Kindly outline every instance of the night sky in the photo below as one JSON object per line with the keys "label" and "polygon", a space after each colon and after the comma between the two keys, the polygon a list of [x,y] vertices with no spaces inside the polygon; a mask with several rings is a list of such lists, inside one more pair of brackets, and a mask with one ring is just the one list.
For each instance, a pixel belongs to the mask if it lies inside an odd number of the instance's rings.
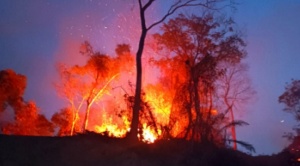
{"label": "night sky", "polygon": [[[132,53],[136,53],[137,41],[139,34],[139,22],[137,8],[136,0],[32,0],[22,1],[0,0],[0,70],[11,68],[18,73],[26,75],[28,79],[25,100],[34,100],[48,118],[63,106],[63,100],[57,96],[53,84],[57,79],[57,73],[55,67],[56,62],[73,63],[81,63],[78,48],[83,41],[88,40],[98,50],[104,53],[112,54],[117,43],[129,43],[132,48]],[[245,32],[246,36],[248,56],[246,60],[250,68],[249,73],[253,85],[257,93],[250,102],[237,113],[237,118],[247,121],[250,125],[238,128],[237,133],[238,139],[251,143],[256,148],[257,154],[268,154],[277,153],[289,144],[282,136],[286,132],[290,132],[296,123],[291,115],[282,111],[283,105],[278,104],[278,97],[283,93],[285,84],[293,78],[300,79],[300,0],[240,0],[236,11],[231,11],[229,15],[234,17],[241,30]],[[155,3],[147,14],[149,21],[153,21],[165,10],[166,4]]]}

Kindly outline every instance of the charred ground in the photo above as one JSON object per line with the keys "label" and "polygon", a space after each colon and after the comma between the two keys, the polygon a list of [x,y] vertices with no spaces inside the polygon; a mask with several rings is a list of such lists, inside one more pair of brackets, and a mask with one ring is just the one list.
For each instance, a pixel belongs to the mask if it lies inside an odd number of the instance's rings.
{"label": "charred ground", "polygon": [[254,157],[244,153],[224,148],[218,148],[211,145],[196,144],[183,140],[176,139],[172,140],[160,140],[153,144],[138,143],[136,144],[129,143],[127,139],[114,138],[92,133],[82,134],[70,137],[44,137],[22,136],[14,136],[0,135],[0,165],[10,166],[17,165],[70,165],[74,166],[79,165],[147,165],[196,165],[219,166],[217,165],[235,166],[244,165],[242,166],[265,165],[280,166],[297,164],[291,162],[292,155],[286,150],[278,154],[270,156],[260,156]]}

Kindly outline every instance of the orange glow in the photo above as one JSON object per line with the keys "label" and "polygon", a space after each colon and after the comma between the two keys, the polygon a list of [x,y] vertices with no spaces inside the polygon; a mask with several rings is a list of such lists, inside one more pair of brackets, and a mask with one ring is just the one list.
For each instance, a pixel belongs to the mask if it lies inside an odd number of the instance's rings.
{"label": "orange glow", "polygon": [[211,112],[212,115],[217,115],[218,113],[219,112],[215,109],[212,109]]}
{"label": "orange glow", "polygon": [[[91,130],[97,133],[104,133],[108,134],[108,136],[121,138],[125,137],[130,130],[130,116],[129,118],[130,113],[116,116],[115,112],[113,112],[114,108],[113,108],[115,103],[118,103],[118,105],[121,105],[123,98],[114,99],[118,101],[108,102],[106,108],[104,108],[100,111],[91,111],[91,117],[89,126],[89,130]],[[169,121],[171,106],[170,102],[163,98],[165,94],[161,93],[160,89],[153,86],[148,86],[145,94],[144,99],[150,107],[150,110],[155,120],[156,126],[164,126],[168,125]],[[159,127],[155,127],[152,122],[151,124],[148,119],[141,117],[140,122],[142,123],[141,130],[141,137],[139,134],[138,136],[140,140],[146,143],[153,143],[162,136],[162,129]]]}
{"label": "orange glow", "polygon": [[[138,41],[140,33],[140,24],[133,19],[128,19],[125,16],[129,15],[133,17],[139,15],[139,13],[130,9],[122,7],[119,11],[120,16],[110,20],[110,25],[119,25],[117,26],[108,26],[104,29],[100,29],[100,32],[111,33],[118,37],[114,40],[104,40],[98,37],[98,30],[96,35],[94,31],[89,31],[84,25],[89,25],[91,18],[88,21],[84,15],[80,14],[76,15],[77,21],[63,20],[61,23],[60,27],[64,33],[60,37],[61,47],[57,50],[56,55],[57,61],[63,62],[67,67],[76,64],[79,66],[84,66],[87,60],[86,56],[81,56],[77,48],[85,38],[89,36],[94,45],[102,47],[100,48],[94,47],[95,51],[106,47],[105,51],[114,50],[115,45],[122,41],[125,43],[129,43]],[[127,107],[123,97],[124,93],[124,88],[131,95],[130,91],[125,87],[129,81],[134,81],[135,77],[135,69],[134,65],[128,65],[134,69],[129,72],[122,70],[118,72],[120,75],[112,81],[102,81],[109,84],[107,88],[101,84],[102,88],[97,86],[96,90],[100,90],[98,94],[94,95],[94,100],[91,101],[87,116],[85,128],[90,131],[93,131],[99,133],[106,133],[112,137],[125,137],[126,133],[130,130],[131,108]],[[81,77],[75,77],[73,82],[70,83],[69,88],[63,87],[62,90],[66,94],[69,104],[73,111],[72,120],[71,131],[75,130],[77,132],[82,131],[82,123],[84,123],[84,119],[83,115],[86,108],[86,100],[92,88],[88,88],[84,85],[77,83],[80,82],[88,83],[94,81],[88,76],[83,76]],[[146,90],[145,101],[149,103],[152,113],[155,118],[155,122],[160,125],[169,125],[170,103],[164,100],[165,96],[157,92],[161,91],[157,88],[153,87]],[[150,123],[148,119],[141,117],[140,120],[141,123],[142,141],[149,143],[153,142],[160,137],[162,131],[158,127],[157,129]],[[70,29],[66,29],[66,27],[75,27],[82,30],[81,32],[75,31],[70,31]],[[112,65],[114,67],[107,71],[115,70],[116,67],[121,65]],[[126,110],[124,114],[120,115],[118,111],[122,110]],[[111,89],[122,86],[122,88],[113,91]],[[79,93],[73,93],[72,89],[77,89]],[[149,54],[149,50],[145,48],[144,52]],[[109,55],[113,55],[116,53],[114,52],[108,52]],[[101,108],[102,103],[104,105],[104,109]],[[126,38],[122,37],[126,33]],[[105,16],[105,12],[101,14]],[[70,81],[69,77],[66,81]],[[80,34],[85,34],[84,37]],[[102,15],[101,18],[96,19],[103,19]],[[126,63],[122,63],[121,66],[125,64]],[[115,91],[120,90],[120,92]]]}
{"label": "orange glow", "polygon": [[155,141],[156,139],[157,141],[158,136],[161,135],[161,130],[158,130],[158,131],[157,135],[156,133],[149,125],[148,127],[146,123],[144,123],[142,128],[143,132],[142,134],[143,138],[142,141],[148,143],[154,143]]}
{"label": "orange glow", "polygon": [[[120,119],[119,117],[116,117],[108,112],[111,112],[104,109],[102,111],[104,112],[102,116],[98,122],[91,124],[95,126],[91,128],[93,131],[99,133],[104,133],[106,132],[109,136],[114,137],[122,138],[125,137],[127,132],[130,131],[130,118],[127,116],[123,115],[121,118],[123,120],[117,120]],[[170,111],[171,106],[164,100],[162,95],[157,95],[157,94],[154,90],[154,88],[149,88],[148,92],[147,92],[145,97],[151,108],[152,113],[156,120],[157,125],[158,124],[167,125],[168,123]],[[162,130],[158,128],[156,132],[155,128],[153,126],[149,125],[146,119],[140,119],[142,123],[142,133],[141,131],[142,136],[138,135],[141,141],[148,143],[153,143],[161,136],[162,132]],[[154,91],[149,91],[152,90]]]}
{"label": "orange glow", "polygon": [[161,87],[160,89],[158,85],[158,88],[152,85],[149,86],[148,85],[146,89],[145,100],[148,102],[152,109],[152,111],[156,119],[157,123],[161,124],[162,125],[167,125],[169,122],[169,118],[171,110],[171,104],[167,99],[165,96],[168,94],[162,92]]}
{"label": "orange glow", "polygon": [[95,125],[94,130],[94,131],[98,133],[102,133],[107,132],[109,136],[113,137],[117,137],[120,138],[125,137],[126,133],[130,130],[129,125],[130,127],[130,123],[127,117],[123,116],[122,119],[124,124],[122,125],[124,126],[117,125],[117,124],[113,122],[113,118],[111,117],[107,117],[107,116],[105,113],[102,117],[103,121],[102,120],[102,125]]}
{"label": "orange glow", "polygon": [[[138,138],[142,141],[146,143],[153,143],[157,140],[163,138],[165,135],[165,129],[167,129],[168,134],[173,137],[182,137],[186,128],[188,125],[188,119],[187,115],[182,116],[173,112],[173,117],[175,113],[176,121],[172,121],[170,126],[172,104],[173,92],[171,91],[164,90],[162,84],[151,85],[146,86],[144,90],[143,100],[148,107],[149,110],[143,110],[145,116],[140,116],[140,120],[141,126]],[[97,103],[91,108],[91,112],[87,129],[94,132],[104,134],[104,133],[111,137],[124,138],[129,131],[130,131],[131,115],[132,108],[127,105],[122,94],[124,93],[121,88],[120,91],[115,91],[107,89],[109,95],[104,96],[104,95],[99,96],[99,101],[92,102]],[[218,111],[215,109],[210,110],[202,108],[206,113],[207,116],[209,112],[212,116],[218,115]],[[83,119],[82,115],[77,115],[74,123],[78,124],[83,123]],[[100,102],[103,108],[99,108],[99,104]],[[119,113],[120,110],[124,110],[122,113]],[[163,128],[166,126],[171,128]]]}

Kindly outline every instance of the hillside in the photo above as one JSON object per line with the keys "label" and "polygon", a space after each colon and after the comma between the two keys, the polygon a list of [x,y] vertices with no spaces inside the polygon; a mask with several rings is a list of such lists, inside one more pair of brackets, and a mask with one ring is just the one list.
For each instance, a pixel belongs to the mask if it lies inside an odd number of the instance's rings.
{"label": "hillside", "polygon": [[207,145],[196,145],[183,140],[169,140],[159,141],[154,144],[147,144],[141,143],[134,145],[130,144],[124,139],[117,139],[90,133],[91,134],[80,135],[69,137],[44,137],[22,136],[14,136],[0,135],[0,165],[8,166],[23,165],[68,165],[72,166],[81,165],[119,165],[123,166],[142,165],[146,166],[157,165],[190,165],[213,166],[223,165],[230,166],[241,166],[265,165],[280,166],[289,165],[288,161],[290,157],[288,152],[282,153],[272,156],[262,156],[254,157],[241,152],[222,148],[222,149]]}

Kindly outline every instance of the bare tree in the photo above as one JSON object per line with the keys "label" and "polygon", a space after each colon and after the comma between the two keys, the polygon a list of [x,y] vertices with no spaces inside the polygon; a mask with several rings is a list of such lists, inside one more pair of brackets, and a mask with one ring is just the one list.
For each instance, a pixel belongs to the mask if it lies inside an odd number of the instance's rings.
{"label": "bare tree", "polygon": [[[235,121],[234,110],[236,111],[238,109],[237,105],[246,104],[244,103],[248,102],[251,98],[256,93],[251,85],[251,81],[250,81],[248,76],[247,73],[248,66],[242,63],[236,64],[235,65],[223,63],[221,68],[225,68],[224,72],[218,80],[218,87],[219,95],[221,98],[223,103],[222,106],[226,106],[225,107],[229,114],[230,123],[234,123]],[[231,125],[230,124],[232,140],[237,140],[236,135],[235,125]],[[237,142],[233,141],[233,149],[237,150]]]}
{"label": "bare tree", "polygon": [[139,120],[139,112],[141,108],[141,100],[142,78],[142,58],[145,42],[146,37],[149,30],[150,30],[154,27],[163,22],[169,17],[177,11],[182,8],[187,7],[195,7],[200,6],[198,7],[212,8],[212,6],[218,2],[222,2],[226,0],[178,0],[173,3],[169,8],[165,14],[159,19],[151,24],[147,26],[146,19],[146,12],[153,3],[156,0],[147,0],[147,1],[143,3],[142,0],[138,0],[140,17],[141,23],[141,34],[139,39],[138,50],[136,54],[136,69],[137,73],[136,78],[136,85],[134,103],[132,115],[131,129],[127,136],[129,138],[133,141],[138,141],[138,137],[137,136],[138,132]]}

